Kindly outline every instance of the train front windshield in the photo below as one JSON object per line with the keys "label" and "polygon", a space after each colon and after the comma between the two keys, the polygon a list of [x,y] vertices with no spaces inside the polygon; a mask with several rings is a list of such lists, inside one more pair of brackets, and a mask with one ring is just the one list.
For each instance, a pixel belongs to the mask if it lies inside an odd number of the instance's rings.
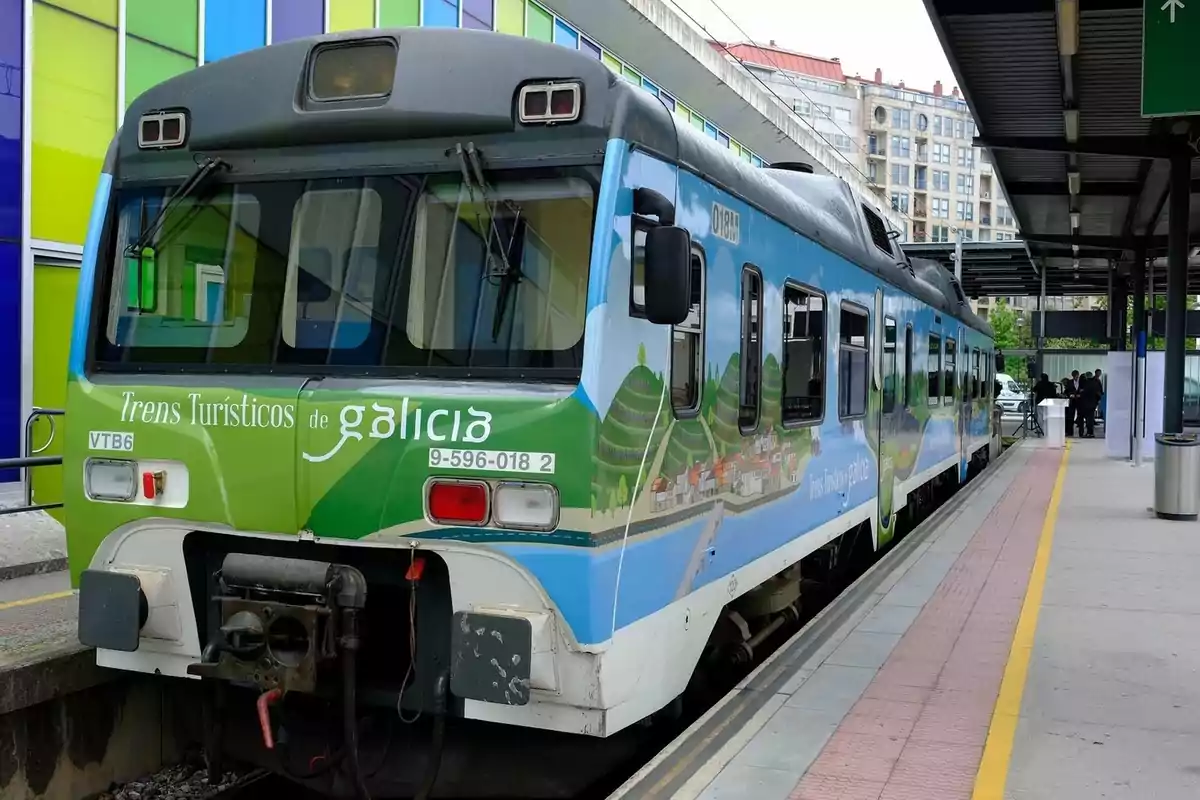
{"label": "train front windshield", "polygon": [[214,184],[172,204],[154,225],[172,189],[122,190],[116,194],[117,230],[103,289],[109,297],[95,347],[97,368],[175,369],[225,372],[240,366],[255,372],[336,366],[383,367],[421,375],[467,374],[484,368],[523,374],[578,372],[581,365],[597,175],[583,168],[495,173],[486,189],[455,176],[391,176]]}

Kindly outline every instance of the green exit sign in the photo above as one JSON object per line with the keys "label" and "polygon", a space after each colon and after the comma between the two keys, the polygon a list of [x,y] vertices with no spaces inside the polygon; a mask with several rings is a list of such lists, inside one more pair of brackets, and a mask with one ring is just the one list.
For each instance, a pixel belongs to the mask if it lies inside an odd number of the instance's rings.
{"label": "green exit sign", "polygon": [[1141,113],[1143,117],[1166,117],[1200,114],[1200,0],[1144,0],[1143,16],[1142,103]]}

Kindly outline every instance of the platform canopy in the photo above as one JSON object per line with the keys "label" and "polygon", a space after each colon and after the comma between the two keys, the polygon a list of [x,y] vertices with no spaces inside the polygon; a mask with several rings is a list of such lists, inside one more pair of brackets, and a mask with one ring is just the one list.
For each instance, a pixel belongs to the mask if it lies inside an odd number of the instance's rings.
{"label": "platform canopy", "polygon": [[[978,127],[977,146],[987,149],[1035,266],[1045,268],[1047,295],[1106,294],[1109,268],[1125,276],[1141,247],[1152,260],[1166,257],[1169,158],[1184,151],[1195,157],[1196,132],[1186,123],[1161,117],[1200,112],[1200,86],[1193,75],[1180,73],[1196,60],[1189,50],[1200,44],[1200,2],[1168,3],[1133,0],[923,0]],[[1148,20],[1146,113],[1143,117],[1143,19]],[[1192,197],[1190,230],[1200,230],[1200,203]],[[1188,293],[1200,293],[1200,269],[1190,268]],[[1166,291],[1166,269],[1154,270],[1155,292]],[[1190,191],[1200,191],[1194,172]]]}
{"label": "platform canopy", "polygon": [[[973,298],[992,296],[1027,296],[1040,294],[1040,275],[1023,242],[1017,241],[1000,242],[963,242],[962,247],[963,265],[961,279],[964,295]],[[903,243],[903,250],[911,258],[923,258],[937,261],[950,272],[954,272],[956,244],[952,243],[921,243]]]}

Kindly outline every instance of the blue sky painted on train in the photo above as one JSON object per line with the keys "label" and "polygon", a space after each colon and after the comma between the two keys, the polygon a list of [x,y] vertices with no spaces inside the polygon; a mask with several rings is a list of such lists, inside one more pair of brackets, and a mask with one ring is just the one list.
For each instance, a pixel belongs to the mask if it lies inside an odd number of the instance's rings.
{"label": "blue sky painted on train", "polygon": [[824,58],[840,57],[845,73],[871,79],[876,68],[882,68],[885,81],[892,83],[903,81],[911,88],[931,90],[935,81],[941,80],[948,90],[956,82],[936,36],[922,0],[666,0],[688,13],[715,37],[727,41],[745,41],[748,35],[755,43],[765,45],[773,38],[780,47]]}

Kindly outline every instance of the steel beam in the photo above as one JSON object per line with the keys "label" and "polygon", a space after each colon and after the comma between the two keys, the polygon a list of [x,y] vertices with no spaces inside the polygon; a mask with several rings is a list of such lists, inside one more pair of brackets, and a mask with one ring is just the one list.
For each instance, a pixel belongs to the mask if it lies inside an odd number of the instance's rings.
{"label": "steel beam", "polygon": [[975,137],[973,146],[993,150],[1014,150],[1047,153],[1079,154],[1122,157],[1168,159],[1188,152],[1186,144],[1174,137],[1112,136],[1079,137],[1077,141],[1071,142],[1064,137],[1029,137],[1012,136],[1008,137]]}
{"label": "steel beam", "polygon": [[1167,433],[1183,433],[1183,402],[1186,344],[1187,269],[1190,200],[1190,180],[1191,158],[1184,155],[1172,159],[1168,228],[1168,271],[1163,431]]}

